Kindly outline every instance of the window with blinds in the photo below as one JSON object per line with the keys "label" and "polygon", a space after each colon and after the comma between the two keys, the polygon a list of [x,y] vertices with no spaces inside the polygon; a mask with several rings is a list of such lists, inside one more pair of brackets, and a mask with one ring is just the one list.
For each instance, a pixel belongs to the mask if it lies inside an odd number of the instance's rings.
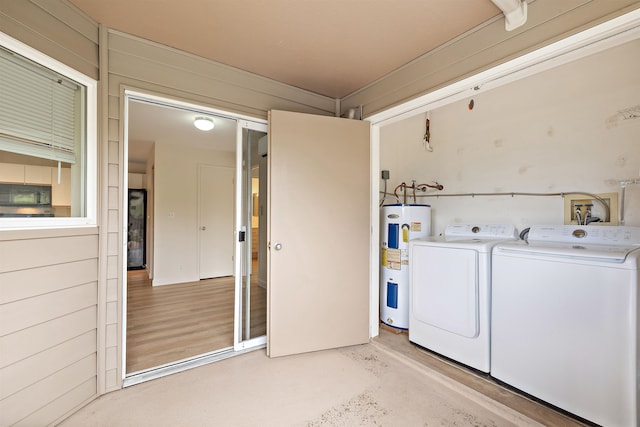
{"label": "window with blinds", "polygon": [[81,141],[83,102],[83,87],[64,76],[0,47],[0,92],[2,99],[0,103],[0,150],[68,163],[75,163]]}
{"label": "window with blinds", "polygon": [[88,225],[96,225],[97,189],[97,85],[96,81],[0,32],[0,184],[24,191],[37,188],[46,188],[47,202],[33,205],[0,202],[0,229]]}

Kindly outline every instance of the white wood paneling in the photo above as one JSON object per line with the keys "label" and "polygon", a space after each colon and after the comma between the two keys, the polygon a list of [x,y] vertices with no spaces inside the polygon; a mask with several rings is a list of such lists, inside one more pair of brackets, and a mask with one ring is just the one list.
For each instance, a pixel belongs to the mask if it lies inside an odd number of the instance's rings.
{"label": "white wood paneling", "polygon": [[[97,227],[0,231],[0,426],[18,425],[33,426],[50,425],[97,396],[97,347],[98,231]],[[65,0],[22,0],[18,1],[0,1],[0,31],[93,78],[98,80],[98,25]],[[34,182],[51,182],[52,175],[50,170]]]}
{"label": "white wood paneling", "polygon": [[[272,108],[286,109],[324,115],[335,115],[335,100],[290,86],[237,69],[125,34],[114,31],[109,31],[109,67],[110,77],[119,76],[122,81],[143,82],[149,87],[154,87],[157,93],[170,94],[177,90],[182,93],[181,97],[197,101],[243,113],[261,112],[260,117],[266,117],[266,112]],[[118,86],[110,88],[110,92]]]}
{"label": "white wood paneling", "polygon": [[46,322],[69,313],[97,305],[97,282],[90,283],[10,303],[0,306],[0,335],[5,335],[37,324]]}
{"label": "white wood paneling", "polygon": [[[178,78],[183,74],[189,74],[194,76],[207,78],[214,86],[199,87],[200,90],[204,89],[208,94],[214,94],[219,89],[223,89],[228,96],[221,96],[222,99],[234,100],[238,105],[259,106],[261,103],[254,101],[257,95],[262,94],[266,97],[276,97],[320,110],[327,111],[333,113],[335,108],[335,101],[331,98],[297,88],[223,64],[204,59],[195,55],[173,49],[129,35],[113,31],[110,32],[109,49],[112,54],[126,55],[134,61],[126,66],[133,73],[119,73],[118,60],[110,58],[110,72],[143,80],[150,83],[163,84],[164,80],[170,81]],[[150,70],[142,70],[128,67],[138,61],[144,61],[151,65]],[[180,81],[176,87],[185,90],[192,85],[188,82]],[[249,102],[245,103],[238,102],[246,93],[253,99]],[[144,78],[147,71],[153,71],[151,78]],[[161,69],[167,70],[161,73]]]}
{"label": "white wood paneling", "polygon": [[[52,16],[59,19],[63,19],[72,30],[97,46],[99,41],[98,32],[98,24],[70,3],[65,1],[37,0],[30,0]],[[85,56],[91,56],[93,50],[84,52]]]}
{"label": "white wood paneling", "polygon": [[49,349],[36,353],[32,356],[10,365],[4,369],[0,370],[0,384],[4,384],[0,389],[0,399],[3,399],[10,395],[19,391],[19,387],[28,386],[36,383],[40,380],[53,374],[63,366],[68,366],[90,355],[95,354],[96,348],[96,330],[91,330],[79,336],[63,342]]}
{"label": "white wood paneling", "polygon": [[98,254],[97,235],[75,236],[65,238],[57,238],[33,240],[14,240],[2,242],[0,246],[0,273],[11,271],[34,268],[42,266],[58,264],[93,258],[97,258]]}
{"label": "white wood paneling", "polygon": [[12,334],[0,337],[0,368],[3,368],[63,342],[74,338],[96,328],[96,307],[90,307],[26,329],[18,331]]}
{"label": "white wood paneling", "polygon": [[0,27],[3,32],[71,67],[95,79],[98,79],[98,25],[64,1],[32,0],[22,0],[20,1],[3,1],[0,6]]}
{"label": "white wood paneling", "polygon": [[62,396],[79,385],[95,377],[96,365],[96,357],[94,353],[54,373],[0,401],[0,425],[5,426],[10,426],[17,423],[42,407],[44,402],[49,403]]}
{"label": "white wood paneling", "polygon": [[[62,395],[36,411],[16,424],[15,427],[26,427],[50,425],[57,425],[57,421],[62,420],[83,406],[88,402],[87,396],[93,396],[97,387],[96,378],[92,377],[86,381],[67,391]],[[50,420],[56,420],[52,424]]]}
{"label": "white wood paneling", "polygon": [[5,304],[14,301],[24,299],[62,289],[94,281],[97,273],[97,258],[91,258],[84,260],[54,265],[49,267],[43,267],[14,271],[2,274],[0,282],[0,304]]}

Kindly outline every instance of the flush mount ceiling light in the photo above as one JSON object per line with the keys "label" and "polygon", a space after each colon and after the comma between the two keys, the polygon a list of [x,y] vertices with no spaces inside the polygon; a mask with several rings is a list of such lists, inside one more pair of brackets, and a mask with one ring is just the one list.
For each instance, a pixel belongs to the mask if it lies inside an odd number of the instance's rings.
{"label": "flush mount ceiling light", "polygon": [[194,120],[194,126],[198,129],[204,131],[209,131],[213,129],[214,128],[214,124],[213,120],[207,117],[196,117]]}

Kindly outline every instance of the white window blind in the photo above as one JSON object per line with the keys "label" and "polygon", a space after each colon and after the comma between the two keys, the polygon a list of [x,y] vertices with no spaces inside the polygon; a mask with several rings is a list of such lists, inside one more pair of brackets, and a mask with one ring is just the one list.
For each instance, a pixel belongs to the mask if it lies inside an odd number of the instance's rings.
{"label": "white window blind", "polygon": [[82,109],[82,86],[59,74],[0,47],[0,150],[74,164],[80,140]]}

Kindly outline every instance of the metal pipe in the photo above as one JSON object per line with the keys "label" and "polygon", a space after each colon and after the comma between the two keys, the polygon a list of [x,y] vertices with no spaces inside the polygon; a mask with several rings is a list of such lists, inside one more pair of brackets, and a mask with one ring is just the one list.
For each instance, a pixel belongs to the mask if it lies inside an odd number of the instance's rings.
{"label": "metal pipe", "polygon": [[559,196],[564,198],[567,195],[584,195],[596,200],[604,206],[606,215],[604,222],[610,222],[610,207],[606,201],[601,197],[595,194],[581,191],[567,191],[569,192],[545,193],[514,192],[503,192],[481,193],[455,193],[443,194],[439,193],[418,195],[417,197],[465,197],[488,196],[536,196],[540,197]]}

